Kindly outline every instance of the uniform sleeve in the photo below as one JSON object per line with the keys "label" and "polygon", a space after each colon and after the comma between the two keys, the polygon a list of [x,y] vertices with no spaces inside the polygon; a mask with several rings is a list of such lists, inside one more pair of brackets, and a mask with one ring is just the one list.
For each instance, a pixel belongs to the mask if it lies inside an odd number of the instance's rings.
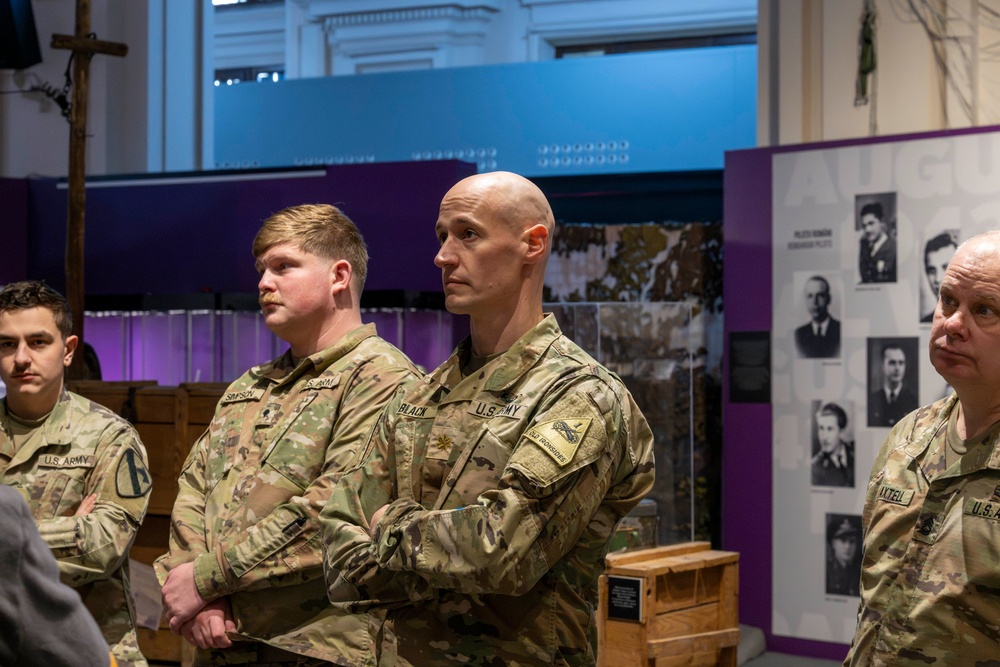
{"label": "uniform sleeve", "polygon": [[364,449],[340,479],[320,517],[323,542],[324,568],[329,599],[333,604],[350,612],[358,612],[371,605],[384,606],[395,602],[419,599],[419,595],[408,578],[380,567],[374,556],[368,530],[369,518],[380,508],[390,503],[395,496],[395,462],[392,451],[387,447],[392,431],[391,417],[402,395],[400,390],[380,416]]}
{"label": "uniform sleeve", "polygon": [[184,563],[192,560],[199,555],[207,552],[205,537],[206,532],[204,515],[206,502],[207,490],[205,486],[209,438],[207,429],[193,446],[185,462],[178,480],[178,493],[171,512],[169,542],[168,552],[155,560],[154,569],[159,582],[162,586],[171,570]]}
{"label": "uniform sleeve", "polygon": [[195,580],[202,597],[209,600],[239,591],[268,587],[294,585],[321,576],[322,556],[318,518],[343,470],[362,444],[381,410],[397,388],[414,380],[416,376],[406,367],[367,364],[352,377],[352,384],[344,392],[332,430],[332,438],[326,448],[323,470],[304,490],[276,507],[259,521],[233,538],[222,542],[210,553],[199,555],[195,560]]}
{"label": "uniform sleeve", "polygon": [[[396,573],[392,585],[408,591],[413,599],[432,594],[434,589],[449,589],[463,593],[519,595],[529,591],[545,573],[575,547],[586,530],[601,536],[600,548],[604,548],[618,520],[646,494],[653,482],[652,434],[632,401],[622,404],[608,384],[591,376],[564,383],[542,401],[532,423],[516,443],[496,488],[484,489],[475,504],[451,510],[427,510],[412,500],[394,500],[377,525],[369,555],[384,572]],[[361,478],[359,497],[366,498],[369,479]],[[349,570],[343,576],[358,576]]]}
{"label": "uniform sleeve", "polygon": [[93,511],[83,516],[56,517],[37,521],[39,532],[57,559],[64,581],[75,587],[106,578],[121,566],[128,554],[147,509],[151,484],[145,449],[133,427],[115,423],[100,434],[100,441],[95,451],[97,458],[95,466],[86,481],[84,496],[97,495]]}
{"label": "uniform sleeve", "polygon": [[11,526],[3,538],[5,543],[0,549],[8,569],[3,593],[0,597],[0,634],[6,646],[0,648],[0,655],[8,656],[14,664],[45,665],[55,667],[74,667],[78,665],[109,665],[109,649],[95,622],[76,592],[60,582],[58,568],[47,545],[40,539],[27,506],[16,495],[9,503],[4,496],[3,507]]}

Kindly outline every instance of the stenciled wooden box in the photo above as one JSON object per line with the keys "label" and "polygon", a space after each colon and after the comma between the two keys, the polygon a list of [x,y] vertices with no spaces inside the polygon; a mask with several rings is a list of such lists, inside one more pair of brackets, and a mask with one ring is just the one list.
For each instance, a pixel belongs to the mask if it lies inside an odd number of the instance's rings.
{"label": "stenciled wooden box", "polygon": [[691,542],[680,544],[608,555],[606,572],[600,578],[598,620],[599,644],[598,665],[602,667],[640,666],[645,667],[713,666],[736,667],[739,640],[738,617],[738,553],[712,550],[709,542]]}

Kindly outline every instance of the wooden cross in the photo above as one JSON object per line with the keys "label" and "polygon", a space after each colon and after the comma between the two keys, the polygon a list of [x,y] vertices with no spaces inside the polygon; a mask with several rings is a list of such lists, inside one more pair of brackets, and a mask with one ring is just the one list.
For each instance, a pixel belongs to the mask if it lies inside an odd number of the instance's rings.
{"label": "wooden cross", "polygon": [[73,334],[79,337],[79,345],[69,372],[70,378],[86,378],[86,369],[83,363],[84,281],[85,158],[89,66],[91,57],[98,53],[119,56],[126,56],[128,48],[126,44],[98,40],[91,37],[90,20],[90,0],[76,0],[75,36],[53,34],[51,47],[55,49],[67,49],[73,52],[73,79],[72,102],[70,117],[70,150],[68,180],[68,207],[66,253],[66,296],[73,313]]}

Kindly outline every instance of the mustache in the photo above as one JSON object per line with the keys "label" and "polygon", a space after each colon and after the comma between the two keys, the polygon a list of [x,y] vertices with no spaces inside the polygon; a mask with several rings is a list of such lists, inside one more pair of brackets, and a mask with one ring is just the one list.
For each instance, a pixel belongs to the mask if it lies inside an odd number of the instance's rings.
{"label": "mustache", "polygon": [[280,299],[276,295],[270,294],[264,294],[259,297],[259,304],[262,306],[270,304],[280,304]]}

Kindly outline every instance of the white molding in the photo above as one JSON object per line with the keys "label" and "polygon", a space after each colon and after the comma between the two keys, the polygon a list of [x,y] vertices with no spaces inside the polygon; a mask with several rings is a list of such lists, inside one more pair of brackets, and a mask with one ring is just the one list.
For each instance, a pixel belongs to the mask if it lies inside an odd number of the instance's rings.
{"label": "white molding", "polygon": [[603,41],[657,39],[683,36],[720,34],[728,32],[757,31],[757,0],[701,0],[695,3],[678,0],[519,0],[530,13],[528,29],[529,60],[544,60],[552,57],[552,47]]}
{"label": "white molding", "polygon": [[[300,1],[299,5],[309,17],[309,24],[322,23],[327,57],[327,72],[334,75],[435,68],[484,64],[486,43],[490,33],[490,23],[499,11],[498,0],[482,0],[448,3],[411,0],[368,0],[362,3],[351,0],[319,0],[307,4]],[[304,55],[302,69],[306,68]]]}
{"label": "white molding", "polygon": [[214,69],[279,65],[283,65],[286,58],[285,10],[283,4],[266,4],[227,9],[213,12],[214,51],[213,55]]}

